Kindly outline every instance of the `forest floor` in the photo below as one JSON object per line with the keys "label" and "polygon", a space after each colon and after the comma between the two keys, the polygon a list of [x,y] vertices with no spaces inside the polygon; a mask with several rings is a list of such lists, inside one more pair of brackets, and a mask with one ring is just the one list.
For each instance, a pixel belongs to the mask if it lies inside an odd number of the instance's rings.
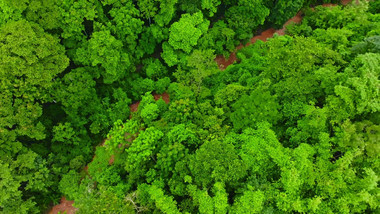
{"label": "forest floor", "polygon": [[[222,71],[232,64],[237,60],[236,56],[236,52],[242,48],[254,44],[258,40],[267,41],[267,39],[272,37],[276,33],[279,35],[285,35],[286,26],[292,23],[300,23],[303,19],[301,10],[297,15],[290,19],[284,24],[282,28],[277,30],[273,28],[270,28],[262,32],[262,33],[251,38],[249,42],[245,45],[241,44],[237,46],[234,52],[229,55],[231,56],[227,59],[224,58],[223,55],[218,55],[215,60]],[[69,201],[64,197],[62,197],[60,203],[52,207],[52,209],[47,213],[52,214],[58,214],[59,212],[63,213],[65,210],[67,214],[74,214],[77,210],[73,205],[74,201]],[[166,93],[160,94],[153,94],[155,100],[162,98],[166,103],[170,102],[169,94],[165,92]],[[137,101],[130,105],[131,112],[136,112],[141,101]],[[353,0],[341,0],[341,5],[346,5]],[[321,5],[324,7],[328,7],[334,6],[338,5],[329,3]],[[114,160],[114,156],[111,156],[111,159],[109,161],[109,165],[113,164]],[[98,146],[104,146],[105,140]],[[87,171],[88,165],[83,169]]]}
{"label": "forest floor", "polygon": [[66,212],[66,214],[74,214],[78,209],[72,206],[74,202],[75,201],[69,201],[64,197],[62,197],[60,202],[61,203],[56,205],[50,210],[49,214],[55,214],[62,213]]}

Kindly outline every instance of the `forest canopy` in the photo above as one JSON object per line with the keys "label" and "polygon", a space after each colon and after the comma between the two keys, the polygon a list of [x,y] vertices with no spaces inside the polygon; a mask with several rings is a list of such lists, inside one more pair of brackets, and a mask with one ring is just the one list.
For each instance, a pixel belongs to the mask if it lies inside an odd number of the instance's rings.
{"label": "forest canopy", "polygon": [[[380,213],[380,190],[378,186],[380,169],[380,81],[380,1],[357,1],[344,6],[338,0],[192,0],[16,0],[0,0],[0,213],[46,213],[64,197],[73,202],[75,213],[237,213]],[[297,14],[302,14],[302,22],[287,25],[284,35],[275,34],[266,41],[258,40],[248,46],[243,46],[255,35],[267,30],[281,29],[285,22]],[[214,59],[231,56],[238,59],[222,69]],[[335,3],[328,7],[323,3]]]}

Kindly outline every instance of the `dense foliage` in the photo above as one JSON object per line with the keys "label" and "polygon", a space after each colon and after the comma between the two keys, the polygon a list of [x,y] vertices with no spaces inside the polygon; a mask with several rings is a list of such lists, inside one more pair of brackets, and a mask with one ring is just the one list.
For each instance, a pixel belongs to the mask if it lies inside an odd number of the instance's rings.
{"label": "dense foliage", "polygon": [[[74,201],[79,213],[334,213],[379,213],[380,131],[379,116],[380,30],[379,0],[344,6],[307,8],[312,5],[337,1],[297,0],[280,1],[268,0],[48,0],[0,0],[0,213],[41,213],[62,196]],[[237,52],[238,62],[221,72],[214,60],[216,55],[228,56],[240,42],[246,42],[255,32],[268,26],[279,27],[303,8],[305,15],[302,23],[289,26],[286,36],[275,36],[267,42],[260,41]],[[170,95],[170,103],[153,96],[164,92]],[[135,101],[141,101],[135,113],[129,107]],[[96,147],[104,140],[104,145]]]}

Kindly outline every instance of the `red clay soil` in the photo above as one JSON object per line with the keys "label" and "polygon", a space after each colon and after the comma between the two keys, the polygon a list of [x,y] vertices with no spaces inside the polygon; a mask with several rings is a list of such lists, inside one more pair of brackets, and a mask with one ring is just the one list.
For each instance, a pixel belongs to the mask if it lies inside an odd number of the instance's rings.
{"label": "red clay soil", "polygon": [[133,112],[137,112],[139,104],[140,104],[140,101],[138,101],[130,105],[130,111]]}
{"label": "red clay soil", "polygon": [[113,164],[115,159],[115,155],[111,155],[109,162],[109,165],[112,165]]}
{"label": "red clay soil", "polygon": [[[237,46],[234,52],[229,55],[231,56],[227,59],[224,58],[223,55],[217,55],[215,60],[217,63],[220,70],[224,70],[225,69],[230,65],[234,63],[237,59],[236,56],[236,52],[242,48],[249,45],[253,44],[258,40],[267,41],[268,38],[272,38],[275,33],[279,35],[285,35],[286,26],[292,23],[300,23],[302,20],[302,14],[300,10],[294,17],[290,19],[285,23],[281,29],[277,30],[271,28],[264,31],[259,35],[257,35],[250,39],[250,40],[251,41],[244,45],[240,44],[241,45]],[[340,2],[344,5],[346,5],[352,1],[353,0],[343,0]],[[336,6],[336,4],[324,4],[321,6],[326,7]]]}
{"label": "red clay soil", "polygon": [[61,204],[56,205],[50,210],[49,214],[58,214],[59,212],[63,213],[65,210],[67,214],[74,214],[78,209],[72,206],[74,202],[75,201],[69,201],[64,197],[62,197],[60,203]]}
{"label": "red clay soil", "polygon": [[162,93],[164,94],[157,94],[153,93],[154,98],[156,101],[159,100],[162,96],[162,98],[165,102],[167,105],[170,101],[170,97],[168,93],[166,92]]}

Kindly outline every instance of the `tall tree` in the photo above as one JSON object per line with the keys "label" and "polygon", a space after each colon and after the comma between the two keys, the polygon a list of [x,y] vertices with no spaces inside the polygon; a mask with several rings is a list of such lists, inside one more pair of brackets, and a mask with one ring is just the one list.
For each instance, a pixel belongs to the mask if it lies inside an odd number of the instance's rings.
{"label": "tall tree", "polygon": [[132,69],[131,62],[131,57],[128,53],[124,51],[123,43],[112,35],[109,30],[94,32],[91,39],[84,43],[82,48],[77,48],[75,61],[82,64],[95,67],[100,66],[102,69],[100,74],[103,78],[103,83],[110,84],[125,77],[127,72],[128,72]]}
{"label": "tall tree", "polygon": [[166,63],[170,66],[174,65],[178,63],[178,58],[181,53],[189,54],[192,50],[198,43],[198,41],[202,34],[206,33],[209,25],[209,21],[204,19],[202,12],[198,12],[191,15],[189,14],[183,14],[178,22],[172,24],[169,30],[170,31],[168,43],[163,43],[163,51],[162,56]]}

